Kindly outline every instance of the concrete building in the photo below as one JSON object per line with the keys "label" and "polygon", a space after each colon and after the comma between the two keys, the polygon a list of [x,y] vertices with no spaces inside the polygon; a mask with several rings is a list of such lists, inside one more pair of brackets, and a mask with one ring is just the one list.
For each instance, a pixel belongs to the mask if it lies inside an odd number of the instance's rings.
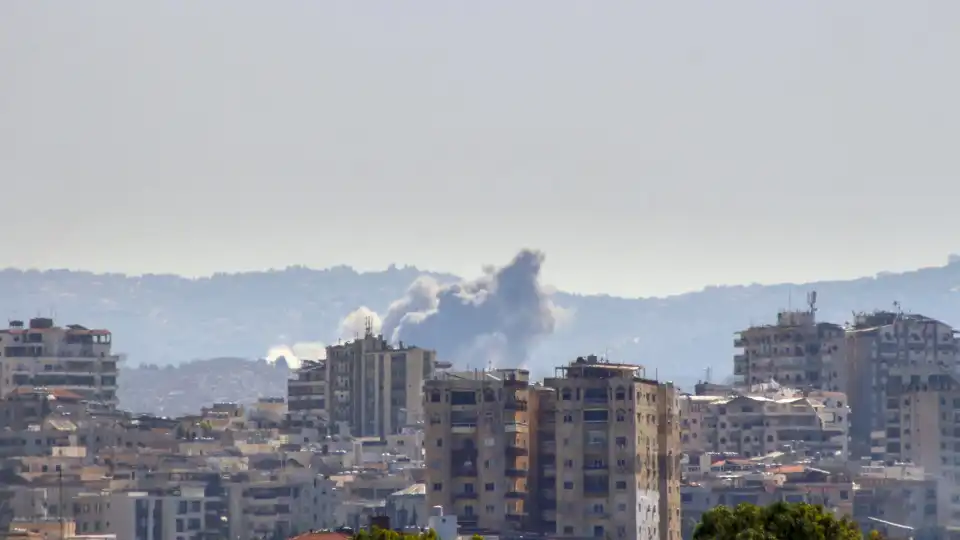
{"label": "concrete building", "polygon": [[860,526],[865,537],[873,530],[882,530],[877,523],[889,522],[907,526],[915,531],[911,536],[916,539],[935,538],[940,520],[938,516],[937,479],[933,476],[926,474],[922,467],[903,463],[899,463],[891,466],[876,464],[863,467],[854,478],[858,488],[854,493],[853,518]]}
{"label": "concrete building", "polygon": [[872,446],[880,447],[893,458],[903,455],[900,403],[905,392],[950,386],[957,374],[958,350],[954,329],[945,323],[920,315],[895,312],[859,313],[846,334],[846,357],[844,367],[849,384],[847,392],[852,410],[851,435],[852,454],[859,457],[870,456]]}
{"label": "concrete building", "polygon": [[680,517],[679,464],[681,455],[679,409],[676,391],[672,384],[646,379],[641,366],[605,363],[592,355],[557,369],[556,377],[544,379],[544,386],[556,392],[551,407],[541,406],[538,434],[544,442],[538,460],[542,467],[552,467],[555,472],[553,485],[546,480],[537,489],[544,500],[541,504],[556,505],[554,533],[562,536],[680,540]]}
{"label": "concrete building", "polygon": [[292,427],[321,429],[325,432],[329,422],[327,394],[328,389],[326,361],[316,361],[304,360],[302,366],[296,370],[295,378],[290,379],[287,384],[287,413]]}
{"label": "concrete building", "polygon": [[502,532],[526,530],[531,524],[527,506],[530,497],[531,465],[531,389],[528,370],[494,370],[459,373],[441,373],[436,379],[426,381],[423,399],[426,418],[424,441],[427,470],[426,489],[427,507],[437,506],[452,510],[464,528]]}
{"label": "concrete building", "polygon": [[424,420],[422,395],[423,383],[433,375],[436,364],[436,352],[415,347],[405,347],[402,342],[396,347],[391,346],[381,335],[374,335],[369,323],[365,335],[348,343],[327,347],[325,366],[326,393],[325,406],[331,428],[336,432],[348,429],[353,436],[382,436],[399,432],[405,426],[422,424]]}
{"label": "concrete building", "polygon": [[791,397],[776,399],[752,395],[741,395],[710,403],[707,415],[707,439],[711,444],[710,451],[735,453],[748,458],[762,456],[782,449],[786,446],[810,455],[846,455],[848,433],[845,415],[828,409],[819,401],[806,397]]}
{"label": "concrete building", "polygon": [[225,532],[224,526],[226,522],[216,518],[222,510],[222,501],[218,498],[206,497],[204,487],[182,486],[175,488],[115,493],[111,494],[105,521],[109,522],[108,530],[116,534],[118,538],[145,540],[189,540],[207,532],[216,533]]}
{"label": "concrete building", "polygon": [[844,391],[843,371],[834,367],[838,359],[843,353],[844,329],[837,324],[816,322],[815,293],[811,293],[809,310],[782,311],[778,313],[776,324],[751,327],[738,333],[733,344],[738,350],[734,358],[734,374],[737,385],[747,386],[774,381],[791,387],[806,387],[825,390]]}
{"label": "concrete building", "polygon": [[7,329],[0,330],[0,349],[2,353],[0,360],[0,397],[4,397],[18,389],[32,390],[36,387],[67,390],[88,400],[101,402],[115,407],[117,403],[117,387],[118,365],[122,357],[111,352],[112,336],[108,330],[86,328],[79,325],[70,325],[64,328],[55,326],[53,320],[48,318],[34,318],[26,325],[21,321],[11,321]]}

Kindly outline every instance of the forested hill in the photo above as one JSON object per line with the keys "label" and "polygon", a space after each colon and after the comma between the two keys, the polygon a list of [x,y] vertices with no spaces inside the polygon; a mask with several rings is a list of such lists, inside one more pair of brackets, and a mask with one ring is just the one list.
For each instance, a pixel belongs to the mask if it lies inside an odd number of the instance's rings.
{"label": "forested hill", "polygon": [[[359,273],[348,267],[314,270],[296,267],[277,271],[225,274],[195,280],[163,275],[130,276],[69,271],[0,271],[0,298],[4,299],[3,313],[10,319],[53,314],[59,324],[75,323],[112,329],[116,349],[128,354],[130,364],[179,364],[190,360],[219,357],[258,358],[272,346],[302,342],[335,342],[340,319],[361,305],[383,314],[422,272],[411,267]],[[556,293],[552,299],[568,313],[555,332],[536,347],[528,365],[542,376],[554,365],[579,354],[600,353],[618,361],[642,363],[648,367],[648,373],[686,385],[701,377],[705,367],[711,367],[717,381],[731,372],[732,333],[752,323],[773,322],[777,309],[799,306],[808,290],[819,292],[819,318],[840,323],[850,320],[852,310],[890,309],[896,300],[905,308],[960,325],[960,262],[945,266],[853,280],[794,285],[715,287],[673,297],[636,299]],[[441,281],[455,281],[455,276],[435,275]]]}

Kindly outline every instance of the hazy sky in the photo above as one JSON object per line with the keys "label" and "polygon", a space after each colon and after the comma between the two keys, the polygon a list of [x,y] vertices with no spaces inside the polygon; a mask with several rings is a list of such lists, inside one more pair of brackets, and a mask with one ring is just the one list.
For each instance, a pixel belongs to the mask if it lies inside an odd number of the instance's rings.
{"label": "hazy sky", "polygon": [[665,294],[717,283],[772,282],[852,276],[938,264],[960,248],[960,3],[955,0],[735,1],[491,1],[455,2],[255,1],[71,2],[4,0],[0,6],[0,223],[6,234],[0,265],[193,274],[302,264],[319,267],[342,263],[377,269],[393,262],[474,275],[483,263],[505,263],[521,246],[540,248],[547,253],[546,279],[567,290],[637,295]]}

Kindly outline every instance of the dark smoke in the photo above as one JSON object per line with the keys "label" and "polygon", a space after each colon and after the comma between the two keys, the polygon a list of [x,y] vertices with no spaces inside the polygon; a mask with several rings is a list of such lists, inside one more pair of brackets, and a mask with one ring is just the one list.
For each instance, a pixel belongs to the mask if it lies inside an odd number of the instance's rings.
{"label": "dark smoke", "polygon": [[483,276],[475,280],[440,286],[433,278],[420,278],[412,284],[404,297],[392,304],[383,320],[382,333],[395,343],[401,341],[423,347],[436,349],[442,359],[451,361],[459,367],[484,367],[488,362],[503,367],[518,367],[524,364],[532,347],[543,337],[553,333],[560,312],[539,283],[539,276],[544,257],[540,251],[523,250],[507,265],[501,268],[485,267]]}

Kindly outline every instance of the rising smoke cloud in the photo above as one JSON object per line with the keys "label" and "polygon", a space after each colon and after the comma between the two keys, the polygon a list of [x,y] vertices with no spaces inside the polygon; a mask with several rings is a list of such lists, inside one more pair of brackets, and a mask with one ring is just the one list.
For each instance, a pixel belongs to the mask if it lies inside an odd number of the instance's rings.
{"label": "rising smoke cloud", "polygon": [[[540,283],[540,272],[545,256],[539,251],[523,250],[507,265],[499,268],[487,267],[479,279],[444,285],[429,277],[419,277],[409,288],[404,296],[391,304],[382,321],[382,334],[394,344],[400,341],[423,347],[436,349],[440,358],[452,362],[459,367],[483,367],[489,364],[502,367],[520,367],[525,365],[531,350],[543,337],[552,334],[564,312],[552,302],[549,294]],[[346,318],[356,320],[359,310]]]}

